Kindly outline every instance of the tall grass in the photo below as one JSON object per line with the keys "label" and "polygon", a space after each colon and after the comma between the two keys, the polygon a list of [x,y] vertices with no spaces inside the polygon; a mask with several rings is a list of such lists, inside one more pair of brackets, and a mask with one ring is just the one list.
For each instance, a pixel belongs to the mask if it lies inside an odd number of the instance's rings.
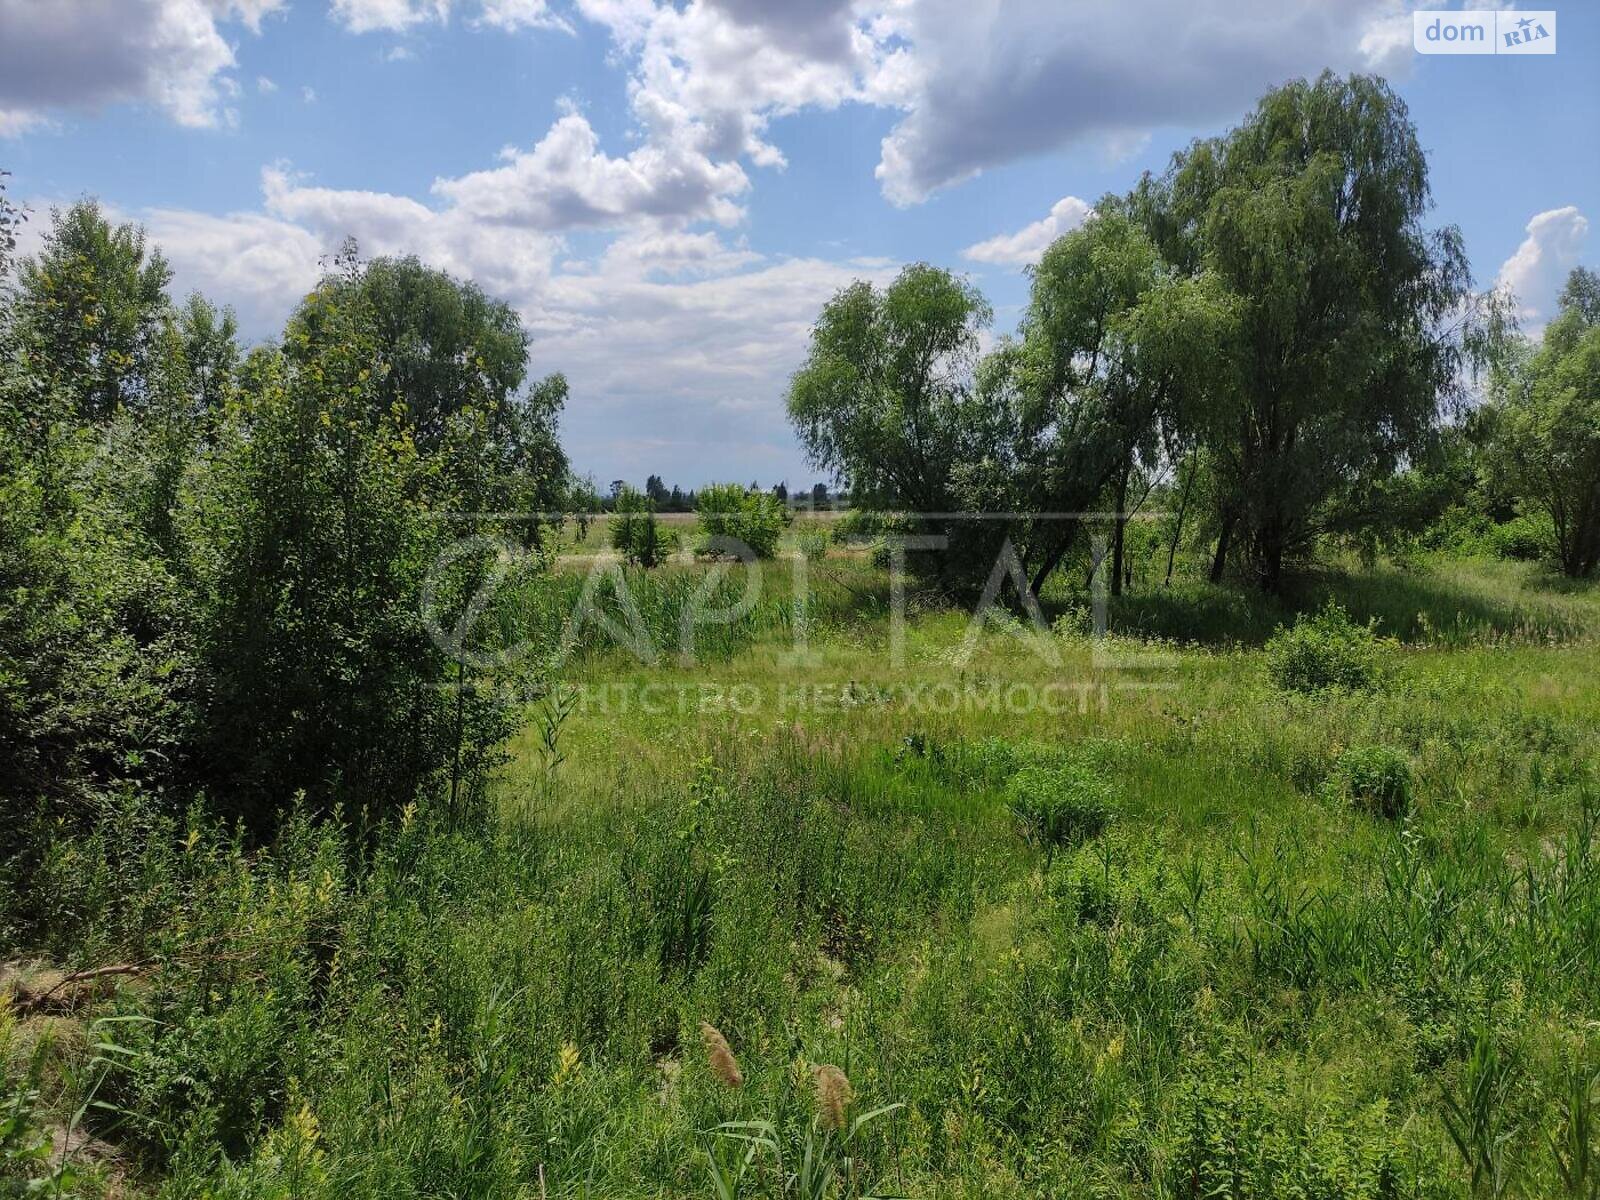
{"label": "tall grass", "polygon": [[[1300,693],[1273,685],[1262,643],[1291,613],[1218,592],[1206,646],[1170,647],[1160,687],[1069,712],[921,712],[897,699],[892,685],[921,673],[958,679],[1116,675],[1070,633],[1053,667],[999,633],[956,666],[966,623],[950,612],[913,617],[903,667],[884,660],[883,579],[862,563],[827,561],[807,678],[854,686],[850,703],[826,710],[662,717],[577,709],[533,729],[499,786],[499,814],[471,827],[424,807],[355,838],[339,821],[292,816],[274,845],[253,849],[198,805],[180,822],[126,796],[91,834],[58,838],[29,898],[5,892],[10,944],[70,966],[134,958],[145,969],[74,1015],[130,1017],[85,1126],[124,1154],[118,1186],[165,1196],[268,1197],[1106,1196],[1584,1196],[1596,1177],[1592,1082],[1600,1064],[1600,697],[1588,649],[1590,594],[1544,591],[1536,577],[1497,568],[1456,587],[1450,570],[1383,604],[1387,577],[1329,576],[1350,614],[1407,643],[1374,687]],[[571,659],[569,681],[646,677],[718,682],[792,680],[792,595],[773,594],[694,664],[643,668],[599,637]],[[638,608],[666,640],[701,577],[667,566],[638,581]],[[1428,622],[1482,600],[1490,608],[1447,639],[1406,632],[1398,615],[1429,595]],[[582,589],[581,572],[513,598],[536,627]],[[23,1096],[36,1134],[76,1103],[46,1077]],[[1561,615],[1522,633],[1500,623],[1519,604]]]}

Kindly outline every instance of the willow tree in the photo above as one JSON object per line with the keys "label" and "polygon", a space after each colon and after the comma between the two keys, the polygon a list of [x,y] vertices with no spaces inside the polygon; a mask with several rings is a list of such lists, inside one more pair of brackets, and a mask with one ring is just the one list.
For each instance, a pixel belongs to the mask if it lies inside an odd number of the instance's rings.
{"label": "willow tree", "polygon": [[951,488],[952,472],[973,450],[973,423],[978,417],[972,385],[981,332],[993,314],[978,290],[952,273],[924,264],[910,265],[884,290],[859,280],[827,302],[813,330],[808,357],[792,380],[788,401],[789,416],[811,461],[847,483],[858,506],[895,508],[923,513],[946,512],[958,505]]}
{"label": "willow tree", "polygon": [[556,430],[569,393],[566,378],[558,373],[528,382],[530,336],[512,307],[485,294],[479,286],[423,264],[416,257],[382,258],[359,264],[352,242],[343,251],[345,268],[329,274],[295,314],[289,326],[315,335],[318,322],[340,321],[344,310],[353,306],[366,314],[375,360],[370,399],[376,418],[400,414],[421,456],[432,463],[427,483],[435,503],[463,510],[530,513],[516,525],[530,542],[543,522],[538,517],[561,508],[568,482],[568,463]]}
{"label": "willow tree", "polygon": [[1423,225],[1431,202],[1426,158],[1404,103],[1378,78],[1324,75],[1314,82],[1297,81],[1269,93],[1240,127],[1178,153],[1163,179],[1145,182],[1130,199],[1169,261],[1182,270],[1211,272],[1236,298],[1239,383],[1200,418],[1222,501],[1218,566],[1236,546],[1261,588],[1278,590],[1286,558],[1311,549],[1334,493],[1372,475],[1388,473],[1436,427],[1441,405],[1460,379],[1469,273],[1458,230]]}
{"label": "willow tree", "polygon": [[1124,531],[1134,502],[1129,489],[1136,474],[1152,479],[1168,465],[1170,445],[1193,420],[1191,413],[1210,393],[1231,386],[1232,301],[1211,274],[1185,275],[1163,261],[1158,248],[1119,199],[1107,197],[1088,221],[1050,246],[1034,271],[1030,300],[1015,347],[1000,349],[985,376],[991,405],[1015,404],[1017,506],[1049,515],[1035,524],[1032,587],[1036,593],[1083,530],[1082,522],[1058,518],[1095,509],[1111,510],[1112,591],[1122,589]]}
{"label": "willow tree", "polygon": [[1496,473],[1523,504],[1548,516],[1553,540],[1549,549],[1567,576],[1577,578],[1591,576],[1600,565],[1600,275],[1579,267],[1572,273],[1562,293],[1560,310],[1537,346],[1525,341],[1515,342],[1493,376],[1494,405],[1490,413],[1491,426],[1490,461]]}
{"label": "willow tree", "polygon": [[1113,559],[1119,559],[1131,476],[1162,461],[1162,433],[1179,426],[1198,395],[1226,378],[1225,356],[1232,341],[1230,299],[1209,274],[1187,276],[1167,264],[1139,224],[1109,200],[1097,216],[1050,247],[1034,272],[1031,299],[1019,333],[979,360],[978,335],[990,316],[988,306],[970,285],[943,270],[914,265],[882,292],[863,282],[845,289],[825,307],[814,330],[810,356],[792,381],[789,412],[813,461],[850,483],[855,503],[909,513],[905,531],[943,537],[943,550],[919,560],[957,590],[980,586],[1000,555],[1011,555],[1035,595],[1083,533],[1082,513],[1110,505],[1118,515],[1112,522]]}

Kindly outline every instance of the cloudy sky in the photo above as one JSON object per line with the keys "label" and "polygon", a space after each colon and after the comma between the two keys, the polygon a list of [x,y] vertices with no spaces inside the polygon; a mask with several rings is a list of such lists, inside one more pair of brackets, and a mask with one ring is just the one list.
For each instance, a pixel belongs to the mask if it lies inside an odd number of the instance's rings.
{"label": "cloudy sky", "polygon": [[1511,283],[1533,328],[1547,316],[1561,276],[1577,262],[1596,263],[1600,212],[1600,5],[1561,7],[1555,57],[1417,57],[1403,0],[299,0],[0,0],[0,163],[39,231],[50,206],[86,195],[147,226],[175,266],[178,285],[233,305],[251,339],[269,338],[317,275],[319,258],[352,234],[367,255],[415,253],[513,303],[534,335],[534,371],[565,370],[574,386],[564,429],[576,466],[603,481],[653,472],[689,486],[718,477],[807,485],[814,477],[785,426],[781,398],[820,303],[853,278],[885,279],[907,261],[926,260],[967,271],[996,304],[998,333],[1013,327],[1026,295],[1026,266],[1105,191],[1124,189],[1192,138],[1224,130],[1270,85],[1327,68],[1382,72],[1406,97],[1431,158],[1437,222],[1461,225],[1479,284]]}

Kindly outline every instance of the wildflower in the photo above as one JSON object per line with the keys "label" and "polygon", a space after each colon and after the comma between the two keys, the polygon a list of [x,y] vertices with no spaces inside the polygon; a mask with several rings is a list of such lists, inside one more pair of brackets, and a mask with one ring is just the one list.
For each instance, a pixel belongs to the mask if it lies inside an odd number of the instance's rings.
{"label": "wildflower", "polygon": [[580,1064],[580,1052],[575,1044],[569,1041],[560,1046],[557,1057],[556,1069],[551,1086],[559,1086],[576,1074]]}

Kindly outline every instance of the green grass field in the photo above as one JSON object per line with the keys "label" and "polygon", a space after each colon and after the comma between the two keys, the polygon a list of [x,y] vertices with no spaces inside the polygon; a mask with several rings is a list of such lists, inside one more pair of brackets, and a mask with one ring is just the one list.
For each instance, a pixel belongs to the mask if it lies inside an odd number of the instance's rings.
{"label": "green grass field", "polygon": [[[969,645],[966,614],[917,600],[893,653],[888,579],[862,556],[811,563],[806,620],[796,623],[792,562],[768,564],[761,600],[738,621],[705,632],[692,665],[676,660],[677,612],[705,569],[680,564],[629,579],[662,660],[654,665],[587,635],[511,747],[487,830],[419,811],[364,842],[357,872],[337,828],[299,821],[270,852],[251,852],[197,813],[184,829],[132,807],[52,862],[60,962],[158,962],[70,1018],[0,1014],[0,1044],[18,1061],[46,1041],[41,1106],[65,1105],[86,1071],[106,1107],[85,1115],[107,1180],[133,1194],[233,1197],[1168,1197],[1593,1196],[1600,1178],[1591,1096],[1600,1061],[1600,689],[1595,675],[1600,593],[1515,564],[1436,561],[1330,571],[1304,580],[1287,603],[1190,583],[1113,602],[1108,640],[1089,637],[1081,597],[1054,595],[1048,639],[999,621]],[[1266,645],[1275,628],[1332,598],[1381,635],[1372,687],[1304,694],[1273,683]],[[571,600],[584,570],[569,563],[522,600],[519,620],[546,620]],[[702,1022],[724,1034],[743,1084],[730,1088],[708,1056]],[[838,1130],[838,1086],[818,1108],[817,1066],[842,1070],[853,1096]]]}

